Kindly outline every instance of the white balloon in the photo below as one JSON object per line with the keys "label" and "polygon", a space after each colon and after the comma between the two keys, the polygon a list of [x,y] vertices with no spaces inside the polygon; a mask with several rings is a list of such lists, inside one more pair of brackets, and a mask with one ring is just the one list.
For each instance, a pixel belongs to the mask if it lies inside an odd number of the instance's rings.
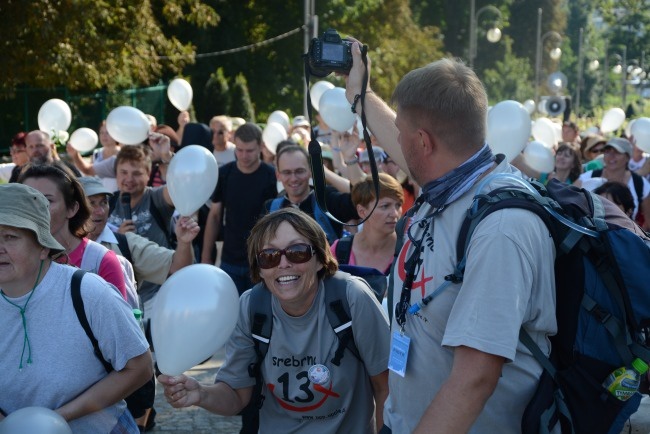
{"label": "white balloon", "polygon": [[526,144],[530,136],[531,126],[530,116],[527,110],[518,101],[507,100],[498,103],[488,112],[487,127],[487,141],[492,150],[496,153],[504,154],[509,162],[519,154]]}
{"label": "white balloon", "polygon": [[524,150],[523,155],[525,163],[533,169],[542,173],[548,173],[552,172],[555,166],[555,158],[552,150],[547,147],[544,143],[536,141],[531,141]]}
{"label": "white balloon", "polygon": [[356,115],[351,112],[349,103],[345,95],[345,89],[338,87],[325,91],[321,97],[319,102],[320,108],[319,112],[324,121],[333,131],[344,132],[352,128],[356,121]]}
{"label": "white balloon", "polygon": [[93,130],[89,128],[79,128],[72,133],[69,139],[70,145],[76,150],[80,152],[88,152],[92,150],[97,146],[98,142],[98,137],[97,133]]}
{"label": "white balloon", "polygon": [[325,92],[325,91],[335,88],[334,84],[326,81],[318,81],[311,86],[310,91],[310,97],[312,105],[315,110],[320,111],[319,106],[320,99]]}
{"label": "white balloon", "polygon": [[279,110],[273,111],[267,120],[267,124],[273,123],[277,123],[283,126],[284,129],[288,132],[290,129],[291,124],[288,116],[286,112]]}
{"label": "white balloon", "polygon": [[636,146],[640,149],[645,152],[650,152],[650,118],[643,117],[636,119],[631,127],[631,135],[633,136]]}
{"label": "white balloon", "polygon": [[556,136],[554,123],[550,119],[546,118],[538,118],[535,122],[532,129],[532,134],[535,140],[542,143],[550,149],[555,145],[556,141]]}
{"label": "white balloon", "polygon": [[234,282],[224,271],[212,265],[204,264],[195,264],[183,268],[170,276],[160,288],[153,309],[151,330],[158,366],[161,372],[168,375],[178,375],[190,369],[210,357],[225,344],[235,327],[239,312],[239,296]]}
{"label": "white balloon", "polygon": [[42,407],[25,407],[11,413],[2,421],[0,421],[0,434],[20,434],[24,433],[37,434],[72,434],[72,430],[62,416],[50,409]]}
{"label": "white balloon", "polygon": [[39,129],[51,135],[53,131],[57,132],[61,130],[67,130],[71,123],[72,117],[70,108],[66,102],[60,99],[50,99],[41,106],[38,113],[38,121]]}
{"label": "white balloon", "polygon": [[288,136],[286,130],[283,125],[276,122],[272,122],[266,125],[263,131],[262,138],[264,143],[267,148],[271,153],[275,154],[278,145],[281,141],[286,140]]}
{"label": "white balloon", "polygon": [[562,141],[562,123],[554,121],[552,121],[553,126],[554,130],[554,134],[556,143],[558,143]]}
{"label": "white balloon", "polygon": [[536,107],[535,101],[531,99],[527,99],[523,104],[524,108],[527,110],[530,115],[534,114]]}
{"label": "white balloon", "polygon": [[546,102],[544,99],[537,104],[537,110],[540,114],[547,115],[548,115],[548,113],[546,109]]}
{"label": "white balloon", "polygon": [[623,123],[625,119],[625,112],[620,108],[612,108],[605,113],[602,120],[600,129],[602,133],[609,133],[614,131],[618,129]]}
{"label": "white balloon", "polygon": [[150,129],[149,120],[142,111],[136,108],[128,106],[121,106],[112,110],[109,114],[106,120],[106,127],[109,134],[116,142],[125,145],[134,145],[139,144],[147,139]]}
{"label": "white balloon", "polygon": [[218,164],[213,154],[204,147],[197,145],[190,145],[182,148],[171,160],[167,173],[167,188],[173,203],[182,216],[190,216],[209,200],[217,184],[218,176]]}
{"label": "white balloon", "polygon": [[193,95],[193,91],[191,85],[185,80],[181,78],[176,78],[170,82],[167,91],[168,98],[172,104],[180,111],[186,110],[191,106]]}

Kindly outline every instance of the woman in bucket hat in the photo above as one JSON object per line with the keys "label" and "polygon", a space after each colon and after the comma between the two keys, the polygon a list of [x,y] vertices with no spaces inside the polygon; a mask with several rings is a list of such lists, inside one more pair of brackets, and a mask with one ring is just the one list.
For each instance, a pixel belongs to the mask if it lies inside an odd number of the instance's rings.
{"label": "woman in bucket hat", "polygon": [[84,301],[86,316],[103,356],[113,367],[109,374],[92,350],[93,346],[81,325],[74,308],[70,291],[72,276],[76,269],[53,261],[52,257],[65,249],[50,233],[49,203],[45,196],[31,187],[20,184],[0,185],[0,336],[0,368],[4,373],[0,378],[0,421],[8,414],[25,407],[36,406],[54,409],[67,420],[74,433],[139,433],[138,429],[122,399],[140,386],[152,375],[152,362],[147,343],[129,307],[105,281],[92,273],[86,273],[81,280],[81,294]]}

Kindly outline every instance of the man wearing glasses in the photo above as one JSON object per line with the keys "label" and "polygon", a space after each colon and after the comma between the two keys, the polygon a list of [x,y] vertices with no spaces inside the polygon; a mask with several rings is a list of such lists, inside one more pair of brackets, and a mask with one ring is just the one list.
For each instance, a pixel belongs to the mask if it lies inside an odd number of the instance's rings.
{"label": "man wearing glasses", "polygon": [[213,153],[217,161],[219,167],[221,167],[225,164],[230,162],[235,161],[235,143],[230,142],[230,138],[232,127],[232,122],[228,116],[221,115],[213,117],[210,121],[209,126],[213,133],[212,142],[214,149]]}
{"label": "man wearing glasses", "polygon": [[[289,145],[281,149],[276,158],[277,169],[276,176],[283,186],[284,190],[284,195],[266,202],[265,209],[268,213],[282,208],[291,207],[298,208],[315,219],[325,232],[330,244],[342,236],[343,226],[329,219],[316,205],[315,195],[309,184],[311,173],[308,155],[304,148],[298,145]],[[341,193],[329,185],[326,189],[326,203],[329,211],[338,219],[345,222],[349,220],[359,218],[349,193]]]}

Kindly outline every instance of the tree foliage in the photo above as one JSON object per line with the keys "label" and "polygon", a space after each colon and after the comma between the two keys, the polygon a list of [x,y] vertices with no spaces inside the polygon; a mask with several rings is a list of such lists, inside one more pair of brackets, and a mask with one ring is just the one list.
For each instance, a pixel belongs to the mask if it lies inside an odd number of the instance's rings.
{"label": "tree foliage", "polygon": [[[213,9],[197,0],[26,0],[8,0],[0,3],[0,14],[3,18],[3,24],[0,28],[0,40],[3,47],[3,61],[0,67],[0,86],[7,91],[19,85],[35,87],[52,87],[64,85],[69,89],[112,89],[137,85],[146,85],[156,81],[166,71],[179,72],[193,60],[193,45],[188,42],[182,42],[172,34],[163,32],[159,20],[165,20],[171,25],[187,23],[200,27],[217,25],[218,17]],[[159,56],[168,56],[169,60],[160,59]]]}
{"label": "tree foliage", "polygon": [[255,112],[248,89],[247,80],[243,74],[238,74],[235,79],[232,87],[231,104],[229,114],[236,117],[241,117],[250,122],[255,122]]}
{"label": "tree foliage", "polygon": [[528,59],[524,58],[518,57],[513,53],[512,48],[513,40],[508,36],[504,37],[505,53],[503,60],[496,61],[494,69],[486,69],[484,72],[484,77],[483,81],[486,88],[489,99],[492,105],[504,100],[513,100],[521,102],[531,98],[534,93],[533,82],[532,78],[534,74]]}

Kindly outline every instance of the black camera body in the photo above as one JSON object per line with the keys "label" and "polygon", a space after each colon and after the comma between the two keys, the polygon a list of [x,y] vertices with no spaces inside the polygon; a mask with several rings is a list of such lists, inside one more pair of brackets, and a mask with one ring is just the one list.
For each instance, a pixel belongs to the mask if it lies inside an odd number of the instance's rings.
{"label": "black camera body", "polygon": [[312,39],[307,57],[310,74],[319,77],[324,77],[333,72],[349,73],[353,63],[351,51],[351,42],[342,39],[336,30],[330,28],[324,32],[321,38],[316,38]]}

